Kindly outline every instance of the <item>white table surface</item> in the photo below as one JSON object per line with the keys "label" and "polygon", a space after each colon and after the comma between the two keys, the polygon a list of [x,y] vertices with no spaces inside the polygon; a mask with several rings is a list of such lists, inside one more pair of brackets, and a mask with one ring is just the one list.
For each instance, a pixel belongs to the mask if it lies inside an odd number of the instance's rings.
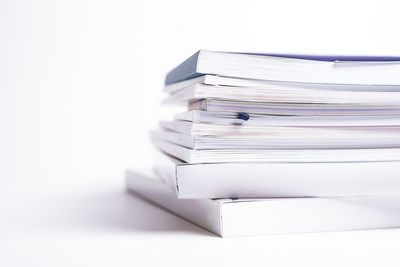
{"label": "white table surface", "polygon": [[300,266],[399,266],[400,260],[398,256],[399,251],[400,229],[395,229],[292,235],[281,235],[245,238],[221,238],[191,223],[150,204],[126,192],[122,184],[122,180],[115,179],[115,183],[95,187],[88,184],[77,188],[53,187],[51,191],[41,191],[37,189],[29,193],[16,190],[1,194],[0,208],[1,212],[0,233],[0,266],[167,266]]}

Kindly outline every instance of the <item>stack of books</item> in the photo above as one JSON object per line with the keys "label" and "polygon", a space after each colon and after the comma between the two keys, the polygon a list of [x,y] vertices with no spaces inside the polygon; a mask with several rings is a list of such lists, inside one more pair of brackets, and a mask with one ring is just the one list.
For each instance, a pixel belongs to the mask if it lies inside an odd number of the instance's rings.
{"label": "stack of books", "polygon": [[153,175],[148,176],[129,170],[127,175],[128,188],[143,197],[222,236],[235,236],[396,227],[400,226],[400,57],[316,56],[214,52],[201,50],[171,71],[166,77],[165,90],[169,95],[164,103],[186,105],[189,111],[175,115],[174,121],[160,122],[160,129],[151,133],[153,142],[160,152]]}

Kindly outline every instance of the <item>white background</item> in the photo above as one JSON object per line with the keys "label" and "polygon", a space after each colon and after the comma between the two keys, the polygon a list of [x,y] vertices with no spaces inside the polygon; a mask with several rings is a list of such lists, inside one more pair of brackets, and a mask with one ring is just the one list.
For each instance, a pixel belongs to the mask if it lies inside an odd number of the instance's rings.
{"label": "white background", "polygon": [[185,221],[124,193],[124,171],[127,167],[140,168],[151,166],[151,147],[148,136],[149,129],[156,127],[162,112],[158,107],[163,96],[161,92],[165,73],[199,49],[257,52],[400,55],[399,1],[286,1],[210,1],[88,1],[8,1],[0,0],[0,266],[129,266],[168,265],[179,266],[291,265],[323,265],[327,266],[352,265],[399,265],[398,250],[399,230],[388,230],[229,239],[222,239]]}

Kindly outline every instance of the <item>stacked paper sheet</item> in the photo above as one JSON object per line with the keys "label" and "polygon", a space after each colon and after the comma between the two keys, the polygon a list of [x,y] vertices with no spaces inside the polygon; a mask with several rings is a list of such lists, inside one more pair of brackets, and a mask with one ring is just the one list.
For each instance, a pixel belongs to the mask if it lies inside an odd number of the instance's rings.
{"label": "stacked paper sheet", "polygon": [[[143,183],[149,190],[142,190],[143,176],[130,174],[130,189],[155,202],[221,235],[237,235],[392,227],[400,225],[400,206],[397,201],[400,195],[400,57],[360,57],[246,54],[199,51],[168,74],[165,89],[168,95],[165,104],[186,105],[189,111],[175,115],[175,120],[160,122],[160,129],[151,133],[153,142],[160,152],[155,167],[155,183]],[[215,213],[214,224],[230,225],[228,218],[245,216],[249,212],[251,220],[243,222],[226,231],[195,219],[206,215],[199,212],[196,216],[196,208],[199,204],[203,212],[208,206],[223,207],[228,204],[233,215],[221,217],[219,213]],[[164,200],[151,191],[151,186],[165,188],[176,197],[176,201]],[[273,215],[277,222],[250,229],[252,220],[265,220]],[[319,213],[326,208],[332,211],[325,213],[330,223],[318,219]],[[186,201],[178,199],[202,199],[198,201]],[[368,224],[356,216],[368,218]],[[298,225],[286,222],[297,219]],[[206,199],[227,199],[212,202]],[[355,202],[362,204],[354,207]],[[185,210],[190,210],[189,217]]]}

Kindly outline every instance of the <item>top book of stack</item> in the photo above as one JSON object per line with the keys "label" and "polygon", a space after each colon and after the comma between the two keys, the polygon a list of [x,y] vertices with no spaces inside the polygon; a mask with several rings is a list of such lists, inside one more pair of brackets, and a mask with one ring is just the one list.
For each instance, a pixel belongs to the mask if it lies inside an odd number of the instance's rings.
{"label": "top book of stack", "polygon": [[242,53],[216,52],[200,50],[167,74],[165,85],[182,81],[206,74],[212,74],[229,77],[235,77],[247,79],[309,83],[336,84],[379,85],[400,85],[400,57],[362,56],[326,56],[304,55],[266,54]]}

